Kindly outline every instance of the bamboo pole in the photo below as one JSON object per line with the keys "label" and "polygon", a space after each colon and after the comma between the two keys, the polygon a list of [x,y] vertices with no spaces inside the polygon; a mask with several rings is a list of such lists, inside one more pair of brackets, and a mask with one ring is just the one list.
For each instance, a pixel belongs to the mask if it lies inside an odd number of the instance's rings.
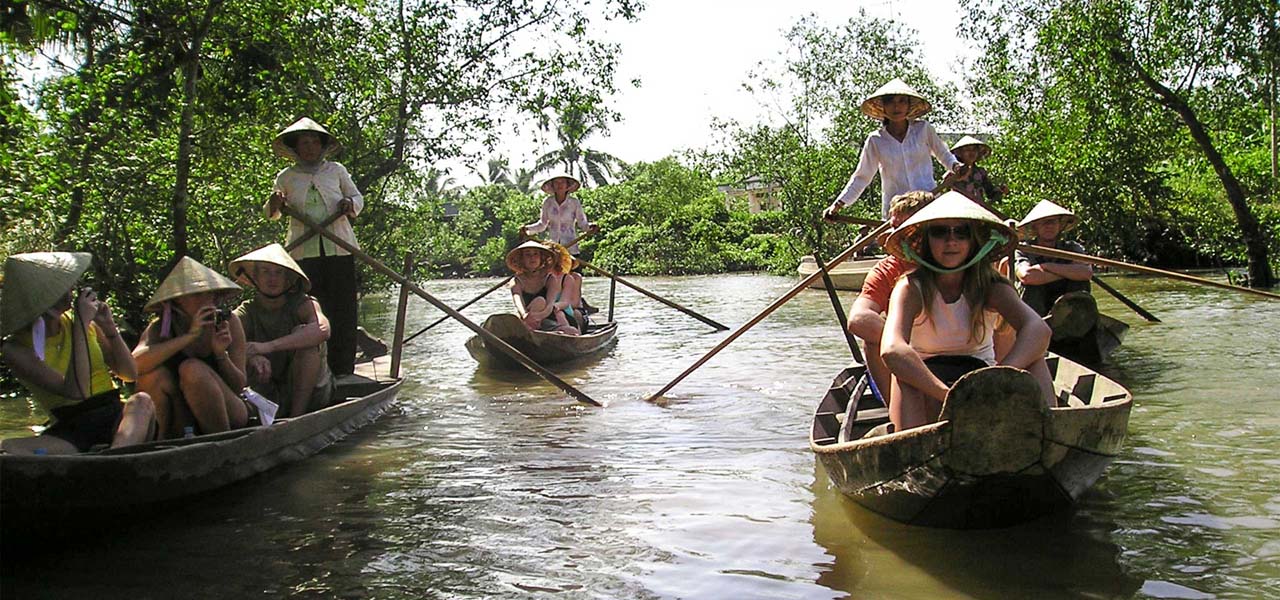
{"label": "bamboo pole", "polygon": [[694,311],[662,297],[622,278],[604,269],[595,266],[585,261],[579,260],[583,267],[590,269],[610,278],[670,307],[674,308],[690,316],[711,326],[719,331],[725,331],[730,328],[717,322]]}
{"label": "bamboo pole", "polygon": [[[398,301],[390,365],[390,376],[394,379],[399,377],[402,352],[404,343],[403,339],[409,291],[407,286],[401,285]],[[411,280],[414,266],[413,253],[406,253],[404,271],[406,280]]]}
{"label": "bamboo pole", "polygon": [[1020,243],[1019,248],[1022,252],[1087,263],[1147,274],[1157,275],[1187,282],[1223,289],[1247,293],[1273,299],[1280,299],[1280,294],[1217,282],[1188,275],[1182,273],[1137,265],[1109,259],[1024,243]]}
{"label": "bamboo pole", "polygon": [[840,253],[828,264],[826,269],[821,269],[803,279],[786,293],[767,307],[745,324],[733,332],[724,340],[657,392],[646,399],[651,402],[656,401],[695,370],[707,362],[724,348],[801,292],[812,282],[818,278],[829,269],[833,268],[874,241],[876,237],[890,228],[890,223],[883,222],[871,232]]}
{"label": "bamboo pole", "polygon": [[1099,276],[1095,275],[1090,279],[1101,288],[1109,293],[1119,301],[1150,322],[1162,322],[1158,318],[1122,294],[1117,290],[1105,282]]}

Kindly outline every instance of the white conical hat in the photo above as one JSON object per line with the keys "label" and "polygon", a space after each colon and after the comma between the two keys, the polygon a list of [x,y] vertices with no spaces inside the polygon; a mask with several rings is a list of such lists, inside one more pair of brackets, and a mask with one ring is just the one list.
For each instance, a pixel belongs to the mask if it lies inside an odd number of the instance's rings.
{"label": "white conical hat", "polygon": [[895,78],[878,89],[864,100],[861,105],[861,111],[865,114],[878,120],[886,118],[880,101],[884,96],[895,95],[907,96],[911,99],[907,119],[916,119],[931,111],[931,104],[918,92],[899,78]]}
{"label": "white conical hat", "polygon": [[240,292],[241,288],[231,280],[188,256],[183,256],[162,282],[144,307],[145,312],[159,310],[164,302],[183,296],[205,292],[220,292],[221,300]]}
{"label": "white conical hat", "polygon": [[90,265],[92,259],[90,253],[76,252],[37,252],[11,255],[5,261],[0,288],[0,337],[4,337],[31,324],[43,313],[51,308],[73,288]]}
{"label": "white conical hat", "polygon": [[1042,200],[1018,223],[1018,227],[1025,229],[1037,221],[1052,217],[1061,217],[1063,224],[1060,231],[1065,232],[1075,227],[1080,219],[1071,211],[1059,205],[1047,200]]}
{"label": "white conical hat", "polygon": [[325,144],[322,156],[328,156],[340,150],[342,146],[335,137],[315,121],[307,117],[302,117],[275,136],[271,146],[277,156],[297,160],[298,156],[290,143],[285,141],[303,132],[314,132],[320,134]]}
{"label": "white conical hat", "polygon": [[959,149],[968,146],[978,146],[980,149],[976,160],[982,160],[991,154],[992,150],[988,144],[974,137],[966,135],[964,136],[952,146],[951,151],[953,154]]}
{"label": "white conical hat", "polygon": [[549,177],[540,184],[540,189],[546,193],[551,194],[550,184],[557,179],[566,179],[570,180],[572,185],[570,187],[567,191],[567,193],[571,193],[580,189],[581,183],[578,179],[567,173],[559,172]]}
{"label": "white conical hat", "polygon": [[910,244],[917,256],[922,252],[923,232],[928,225],[936,221],[959,219],[974,221],[992,231],[1000,233],[1008,239],[1005,243],[993,249],[987,256],[988,260],[994,261],[1006,255],[1009,249],[1019,241],[1016,233],[1010,225],[1003,222],[994,214],[959,192],[950,191],[943,194],[915,213],[901,225],[893,230],[884,244],[886,251],[904,260],[913,261],[907,257],[903,250],[903,244]]}
{"label": "white conical hat", "polygon": [[279,243],[273,243],[250,252],[231,261],[228,266],[228,270],[238,284],[256,287],[251,278],[251,265],[246,263],[258,262],[274,264],[289,270],[296,274],[302,283],[302,289],[304,293],[310,291],[311,283],[309,279],[297,263]]}

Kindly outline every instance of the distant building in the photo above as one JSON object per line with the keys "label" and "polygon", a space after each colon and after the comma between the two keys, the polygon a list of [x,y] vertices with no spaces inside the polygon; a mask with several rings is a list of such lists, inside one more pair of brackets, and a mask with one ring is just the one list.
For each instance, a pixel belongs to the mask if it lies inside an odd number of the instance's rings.
{"label": "distant building", "polygon": [[769,182],[758,176],[752,176],[737,184],[717,186],[717,189],[725,194],[725,205],[727,209],[732,210],[745,208],[749,213],[755,213],[765,210],[776,210],[781,209],[781,201],[778,195],[781,186],[775,182]]}

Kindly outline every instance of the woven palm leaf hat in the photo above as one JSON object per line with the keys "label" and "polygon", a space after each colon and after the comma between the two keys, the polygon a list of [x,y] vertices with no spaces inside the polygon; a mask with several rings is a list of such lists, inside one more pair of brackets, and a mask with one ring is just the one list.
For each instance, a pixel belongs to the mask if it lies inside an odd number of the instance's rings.
{"label": "woven palm leaf hat", "polygon": [[570,253],[566,247],[554,242],[545,242],[544,244],[554,253],[555,257],[551,268],[558,273],[567,273],[572,270],[576,259]]}
{"label": "woven palm leaf hat", "polygon": [[545,244],[534,240],[529,240],[512,249],[506,256],[505,261],[506,265],[512,272],[519,273],[524,273],[524,267],[520,264],[519,255],[523,250],[530,249],[534,249],[543,253],[543,259],[538,268],[542,268],[554,263],[558,258],[557,253]]}
{"label": "woven palm leaf hat", "polygon": [[148,312],[160,310],[165,302],[184,296],[198,293],[211,292],[218,294],[215,303],[221,303],[239,293],[241,289],[235,282],[188,256],[184,256],[161,283],[143,309]]}
{"label": "woven palm leaf hat", "polygon": [[303,293],[309,292],[311,288],[311,282],[297,263],[279,243],[273,243],[258,249],[254,250],[231,261],[228,266],[228,271],[239,285],[256,286],[252,279],[254,272],[252,263],[268,263],[282,267],[296,274],[302,285]]}
{"label": "woven palm leaf hat", "polygon": [[7,336],[29,325],[68,294],[91,264],[92,259],[90,253],[76,252],[37,252],[11,255],[5,261],[0,287],[0,337]]}
{"label": "woven palm leaf hat", "polygon": [[341,150],[341,145],[333,135],[315,121],[307,117],[302,117],[275,136],[272,145],[273,150],[277,156],[298,160],[298,156],[294,147],[298,136],[305,132],[319,133],[324,141],[324,149],[322,156],[329,156]]}
{"label": "woven palm leaf hat", "polygon": [[567,179],[572,183],[566,193],[572,193],[580,189],[581,183],[578,179],[567,173],[562,172],[558,172],[544,180],[540,186],[540,189],[547,194],[553,193],[550,187],[552,182],[558,179]]}
{"label": "woven palm leaf hat", "polygon": [[1035,222],[1052,217],[1060,217],[1062,223],[1061,232],[1069,231],[1078,225],[1079,219],[1073,212],[1059,205],[1047,200],[1042,200],[1016,225],[1025,233],[1034,233],[1029,230]]}
{"label": "woven palm leaf hat", "polygon": [[918,211],[892,232],[885,243],[885,251],[906,261],[919,264],[920,258],[924,254],[925,232],[929,225],[939,221],[960,219],[973,222],[979,249],[994,239],[994,243],[983,259],[989,262],[997,260],[1008,253],[1009,249],[1018,242],[1016,233],[1011,225],[1003,222],[997,216],[958,192],[950,191],[943,194]]}
{"label": "woven palm leaf hat", "polygon": [[962,148],[976,146],[979,150],[978,154],[975,160],[983,160],[991,154],[992,150],[990,146],[984,142],[974,137],[966,135],[964,136],[952,146],[951,151],[953,154],[958,150]]}
{"label": "woven palm leaf hat", "polygon": [[916,119],[931,111],[931,104],[916,90],[899,78],[895,78],[889,82],[883,85],[864,100],[861,105],[861,111],[868,116],[878,120],[884,119],[885,115],[881,101],[885,96],[896,95],[907,96],[910,100],[909,110],[907,115],[907,119]]}

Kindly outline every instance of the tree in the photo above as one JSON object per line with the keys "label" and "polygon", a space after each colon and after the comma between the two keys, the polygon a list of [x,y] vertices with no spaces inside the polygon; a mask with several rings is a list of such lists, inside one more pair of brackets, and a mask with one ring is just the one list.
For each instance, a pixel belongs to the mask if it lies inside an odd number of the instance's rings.
{"label": "tree", "polygon": [[557,104],[558,118],[556,134],[560,147],[535,159],[534,173],[545,172],[558,168],[582,181],[584,185],[594,184],[598,186],[607,185],[612,179],[616,179],[625,163],[618,158],[605,152],[584,147],[585,140],[594,134],[607,132],[608,122],[616,119],[617,115],[603,106],[598,96],[575,91],[567,95],[565,101]]}
{"label": "tree", "polygon": [[[1050,164],[1039,178],[1041,188],[1063,188],[1045,177],[1093,182],[1113,189],[1112,194],[1079,190],[1075,197],[1090,200],[1083,205],[1119,220],[1127,213],[1142,216],[1141,228],[1151,232],[1142,250],[1169,260],[1170,241],[1196,248],[1213,220],[1191,197],[1185,183],[1204,167],[1212,174],[1235,220],[1254,285],[1269,286],[1275,281],[1268,259],[1269,236],[1253,212],[1263,204],[1247,198],[1265,198],[1274,183],[1264,179],[1245,184],[1237,174],[1247,166],[1248,139],[1261,140],[1260,127],[1271,101],[1268,81],[1275,54],[1276,7],[1234,0],[1179,0],[1158,3],[1133,0],[1038,2],[1010,0],[966,3],[982,26],[970,32],[983,47],[973,85],[977,96],[987,98],[1005,131],[1031,145],[1040,138],[1039,151],[1020,154]],[[1079,147],[1060,148],[1082,135],[1090,136],[1083,146],[1095,150],[1085,168],[1078,168]],[[1114,220],[1109,228],[1124,237],[1126,229]]]}

